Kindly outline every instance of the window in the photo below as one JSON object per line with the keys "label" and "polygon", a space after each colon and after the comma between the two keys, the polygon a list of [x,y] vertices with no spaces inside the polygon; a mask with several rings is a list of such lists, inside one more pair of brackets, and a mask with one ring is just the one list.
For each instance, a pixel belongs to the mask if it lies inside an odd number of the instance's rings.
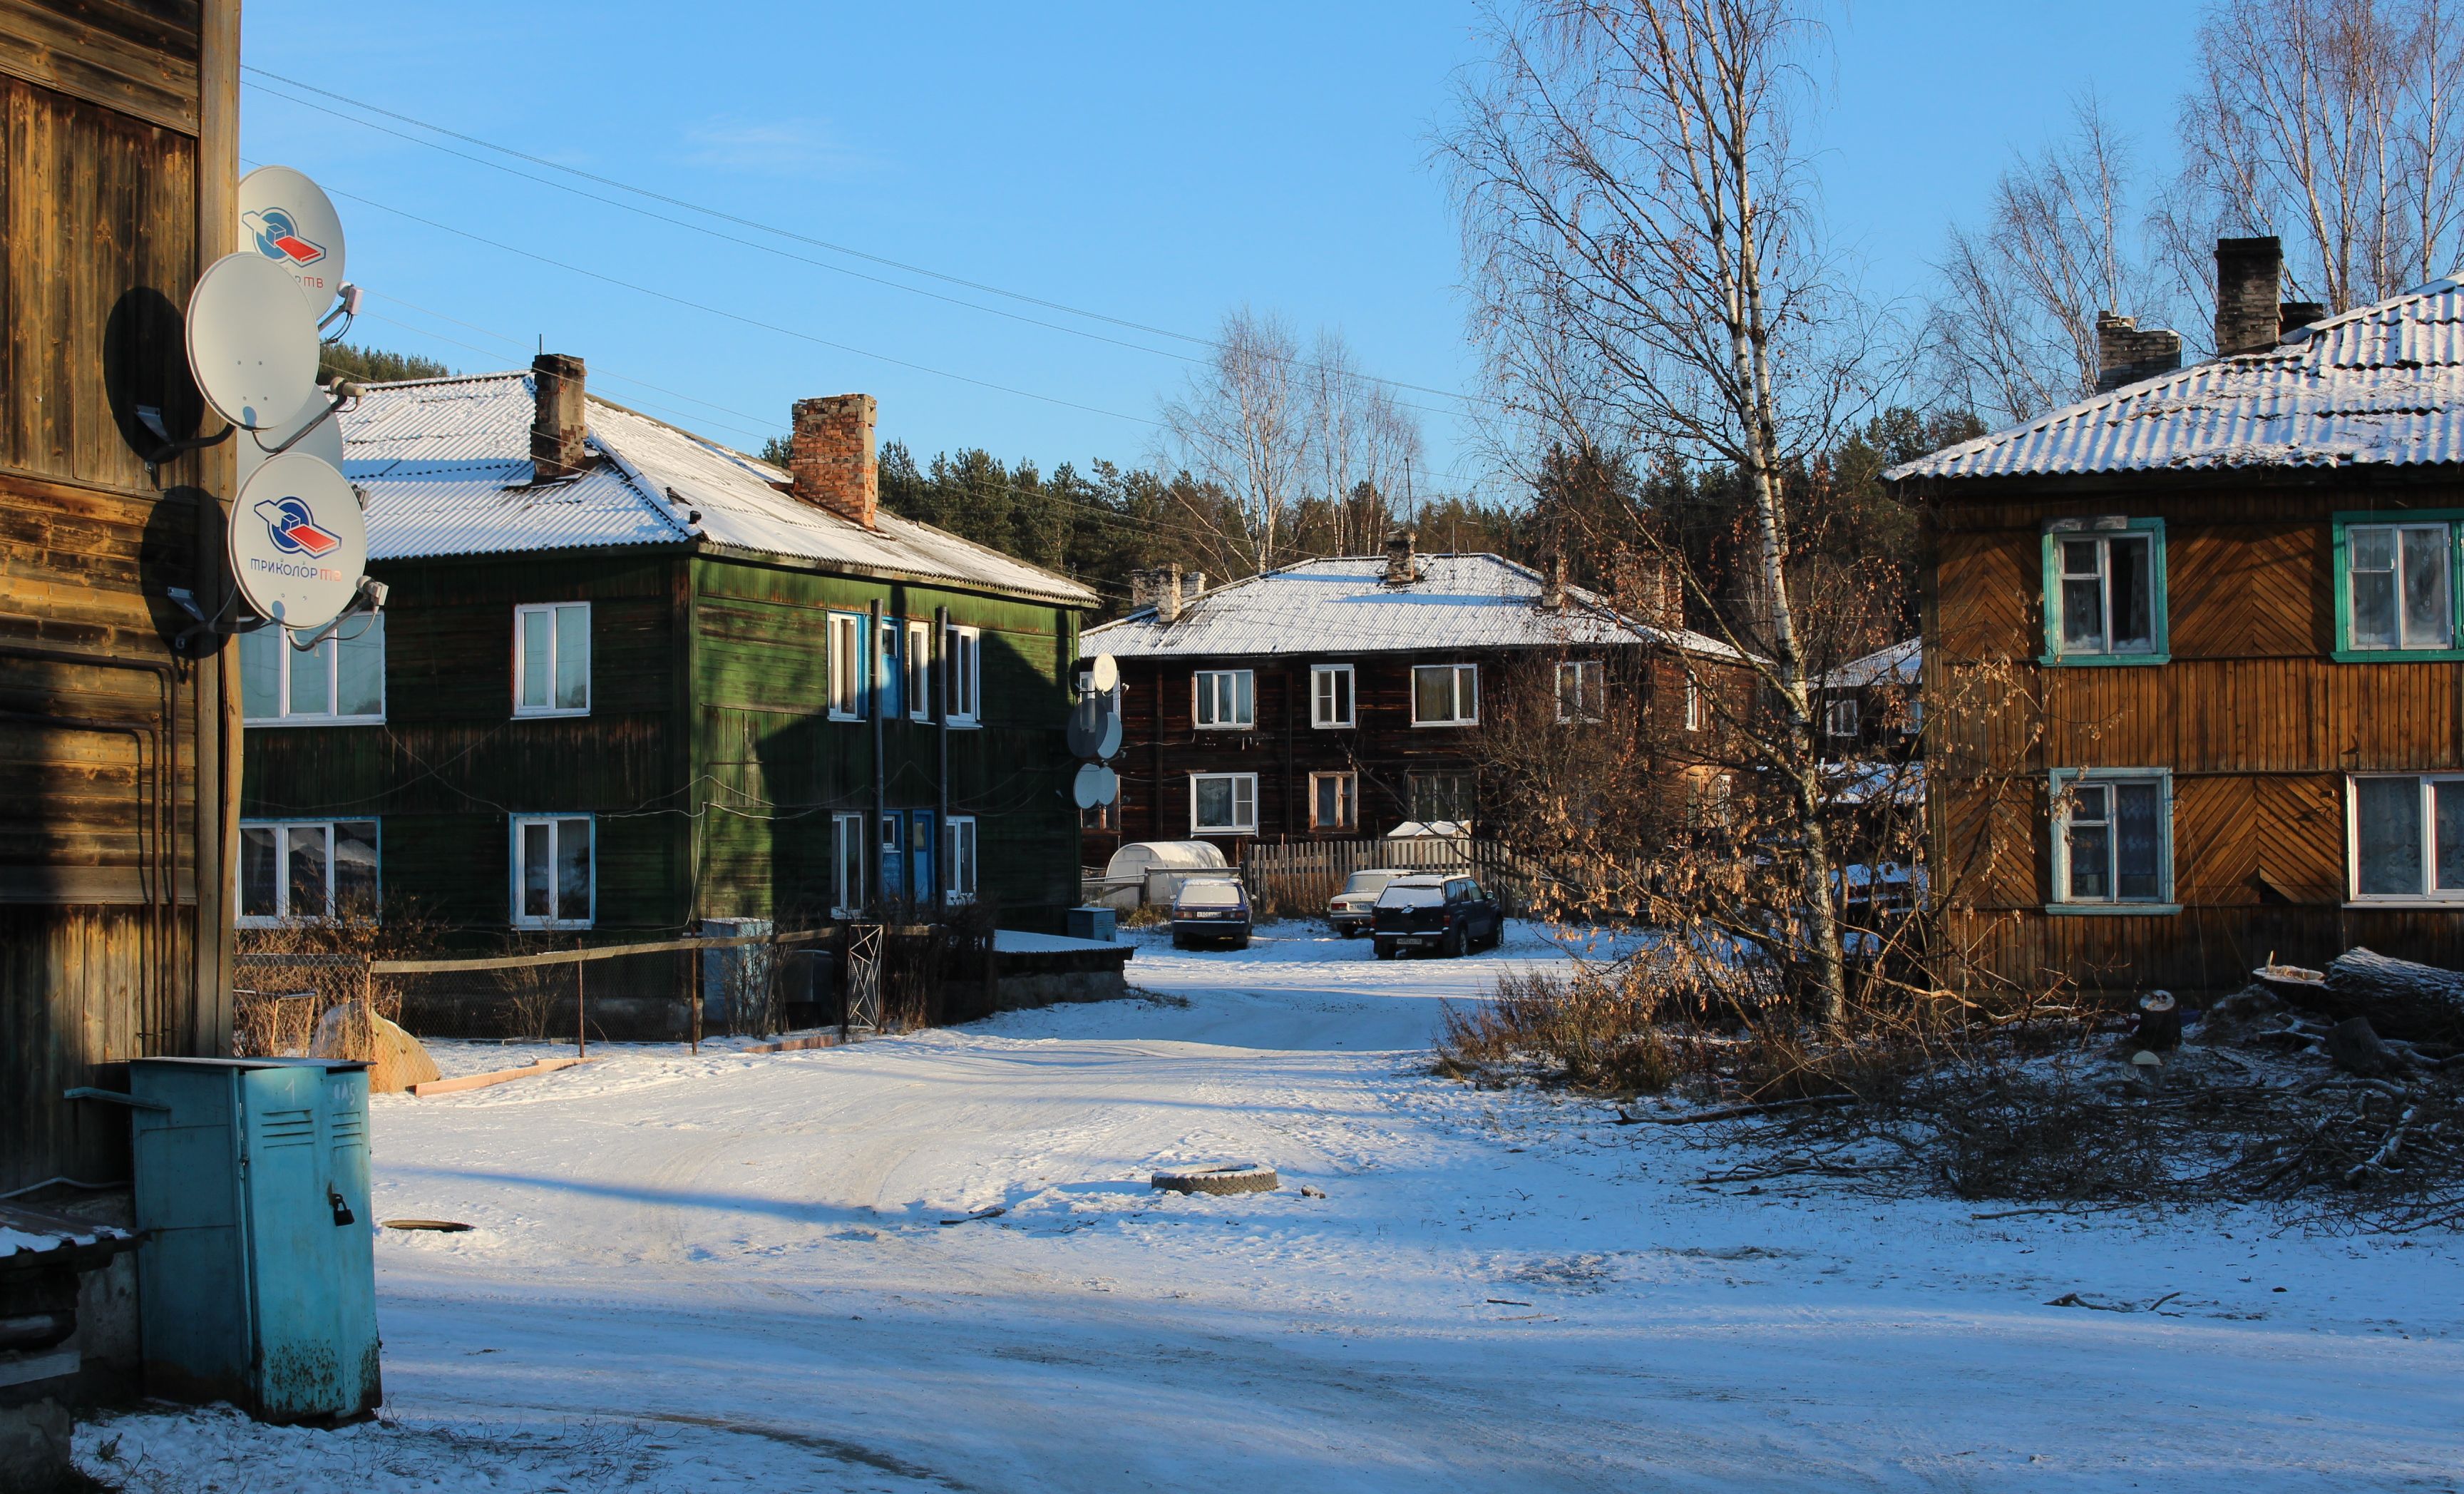
{"label": "window", "polygon": [[2053,854],[2056,906],[2171,905],[2170,776],[2161,770],[2057,770],[2052,779],[2054,821]]}
{"label": "window", "polygon": [[2455,576],[2456,526],[2453,515],[2405,516],[2405,522],[2360,522],[2366,516],[2339,515],[2334,531],[2338,574],[2339,658],[2372,658],[2394,652],[2458,658]]}
{"label": "window", "polygon": [[867,864],[870,847],[867,833],[867,815],[843,812],[832,817],[831,868],[832,916],[848,919],[862,915],[866,904]]}
{"label": "window", "polygon": [[945,669],[949,685],[949,697],[946,704],[947,719],[951,725],[973,726],[979,724],[981,702],[981,648],[979,628],[950,626],[946,634]]}
{"label": "window", "polygon": [[1348,728],[1355,725],[1354,703],[1354,668],[1351,665],[1326,665],[1311,667],[1312,706],[1311,725],[1318,729]]}
{"label": "window", "polygon": [[1605,677],[1601,661],[1565,661],[1556,665],[1556,720],[1562,723],[1595,723],[1604,719]]}
{"label": "window", "polygon": [[1198,728],[1221,730],[1250,728],[1254,723],[1254,671],[1245,670],[1198,671],[1194,674],[1195,721]]}
{"label": "window", "polygon": [[1193,833],[1254,834],[1256,830],[1256,774],[1199,774],[1191,776],[1191,821]]}
{"label": "window", "polygon": [[2358,901],[2381,899],[2464,901],[2464,777],[2360,777],[2351,780],[2351,834],[2352,895]]}
{"label": "window", "polygon": [[1355,774],[1348,772],[1315,773],[1310,775],[1311,826],[1316,829],[1353,829],[1357,822],[1356,797],[1357,779]]}
{"label": "window", "polygon": [[1474,785],[1472,776],[1464,773],[1414,774],[1409,780],[1411,799],[1411,818],[1423,824],[1445,822],[1465,823],[1474,817]]}
{"label": "window", "polygon": [[244,722],[251,725],[383,721],[385,714],[385,618],[377,614],[346,623],[338,632],[305,652],[290,645],[288,630],[272,625],[239,636]]}
{"label": "window", "polygon": [[594,823],[589,817],[515,816],[512,821],[513,927],[538,929],[588,927],[595,915]]}
{"label": "window", "polygon": [[1478,718],[1478,699],[1476,665],[1416,666],[1413,670],[1413,711],[1415,726],[1445,726],[1474,724]]}
{"label": "window", "polygon": [[293,919],[375,918],[380,897],[377,821],[243,822],[240,828],[239,900],[236,921],[242,927],[270,927]]}
{"label": "window", "polygon": [[945,824],[944,853],[948,868],[947,902],[955,905],[974,902],[978,891],[978,822],[972,816],[951,816]]}
{"label": "window", "polygon": [[1685,684],[1684,696],[1684,729],[1688,732],[1700,732],[1703,724],[1702,695],[1699,682],[1689,677]]}
{"label": "window", "polygon": [[516,607],[515,714],[519,715],[586,714],[590,707],[590,604],[581,603],[547,605],[528,605]]}
{"label": "window", "polygon": [[2165,662],[2164,534],[2162,520],[2114,518],[2054,520],[2045,537],[2046,663]]}
{"label": "window", "polygon": [[1859,736],[1860,723],[1860,703],[1857,697],[1848,696],[1830,700],[1825,707],[1825,732],[1830,737],[1854,739]]}
{"label": "window", "polygon": [[917,721],[932,720],[931,674],[933,663],[931,643],[932,626],[927,622],[910,621],[906,627],[906,696],[911,718]]}
{"label": "window", "polygon": [[863,680],[865,618],[859,614],[833,612],[827,618],[828,674],[826,714],[830,720],[857,720],[863,717],[865,704]]}
{"label": "window", "polygon": [[899,645],[904,631],[897,619],[884,618],[879,628],[877,667],[873,682],[878,701],[877,709],[884,719],[893,718],[900,714],[899,693],[903,676],[899,657]]}

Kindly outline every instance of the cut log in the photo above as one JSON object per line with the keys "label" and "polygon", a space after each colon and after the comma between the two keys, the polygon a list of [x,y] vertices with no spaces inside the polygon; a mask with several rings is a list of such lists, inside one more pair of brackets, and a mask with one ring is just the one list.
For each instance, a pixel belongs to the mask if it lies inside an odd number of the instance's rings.
{"label": "cut log", "polygon": [[2139,999],[2136,1041],[2141,1048],[2160,1053],[2172,1051],[2181,1045],[2182,1013],[2177,1001],[2169,992],[2157,989]]}
{"label": "cut log", "polygon": [[2464,1042],[2464,973],[2392,958],[2357,947],[2331,962],[2323,985],[2326,1014],[2339,1020],[2365,1016],[2377,1034],[2406,1039],[2451,1043]]}
{"label": "cut log", "polygon": [[2332,1064],[2346,1072],[2369,1078],[2400,1074],[2411,1067],[2409,1056],[2385,1044],[2366,1018],[2354,1017],[2338,1023],[2328,1034],[2324,1044]]}

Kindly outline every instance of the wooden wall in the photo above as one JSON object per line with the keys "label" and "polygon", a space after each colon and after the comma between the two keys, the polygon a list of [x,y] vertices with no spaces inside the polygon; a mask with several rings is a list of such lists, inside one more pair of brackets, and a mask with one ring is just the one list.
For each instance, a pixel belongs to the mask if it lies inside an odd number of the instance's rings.
{"label": "wooden wall", "polygon": [[[2057,973],[2101,989],[2232,989],[2268,955],[2316,966],[2355,943],[2403,956],[2464,966],[2464,912],[2346,908],[2344,774],[2378,769],[2435,771],[2464,768],[2464,665],[2449,662],[2341,664],[2333,660],[2334,591],[2330,518],[2336,511],[2464,506],[2464,493],[2440,482],[2199,478],[2152,473],[2137,483],[1936,492],[1927,500],[1926,690],[1937,875],[1949,893],[1954,935],[1985,967],[2023,980]],[[2043,668],[2042,525],[2052,518],[2108,514],[2165,518],[2170,663],[2160,665]],[[2170,767],[2175,780],[2174,862],[2179,915],[2047,914],[2052,890],[2046,771],[2073,766]]]}
{"label": "wooden wall", "polygon": [[137,404],[156,405],[183,435],[212,427],[186,375],[180,319],[199,268],[235,238],[237,6],[92,0],[0,0],[0,1190],[62,1174],[94,1180],[126,1175],[125,1117],[59,1098],[68,1086],[118,1084],[118,1066],[136,1055],[227,1052],[229,935],[222,890],[237,741],[219,655],[178,655],[170,644],[186,621],[165,593],[187,586],[212,607],[220,599],[219,527],[232,470],[225,448],[148,470],[131,443]]}

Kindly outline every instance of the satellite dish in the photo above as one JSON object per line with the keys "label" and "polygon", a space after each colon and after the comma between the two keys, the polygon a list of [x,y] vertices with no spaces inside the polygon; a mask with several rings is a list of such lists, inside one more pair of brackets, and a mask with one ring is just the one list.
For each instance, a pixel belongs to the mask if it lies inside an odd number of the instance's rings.
{"label": "satellite dish", "polygon": [[327,194],[304,174],[289,166],[266,165],[250,172],[237,186],[240,241],[244,249],[287,271],[306,299],[312,320],[323,314],[344,282],[345,246],[341,223]]}
{"label": "satellite dish", "polygon": [[321,392],[315,392],[288,421],[254,432],[243,432],[233,439],[237,462],[237,481],[244,486],[255,470],[271,457],[271,450],[292,439],[310,420],[319,421],[288,450],[319,457],[340,471],[344,461],[344,444],[339,416],[327,415],[332,400]]}
{"label": "satellite dish", "polygon": [[1079,808],[1086,809],[1110,801],[1105,792],[1105,780],[1110,771],[1092,762],[1081,765],[1073,780],[1072,790],[1073,799]]}
{"label": "satellite dish", "polygon": [[1108,804],[1112,802],[1118,798],[1118,777],[1113,769],[1099,766],[1096,771],[1101,775],[1096,802]]}
{"label": "satellite dish", "polygon": [[1072,755],[1084,758],[1097,756],[1103,733],[1105,696],[1088,696],[1073,704],[1067,715],[1065,732],[1066,741]]}
{"label": "satellite dish", "polygon": [[258,615],[297,629],[314,629],[335,619],[352,601],[368,558],[364,523],[355,494],[338,469],[322,459],[295,450],[264,460],[238,493],[227,529],[230,567],[244,599]]}
{"label": "satellite dish", "polygon": [[226,255],[205,270],[192,292],[187,316],[187,350],[192,377],[209,404],[231,424],[251,428],[268,427],[298,410],[313,392],[319,349],[315,320],[287,273],[268,259],[252,252]]}
{"label": "satellite dish", "polygon": [[1102,730],[1093,754],[1097,758],[1108,760],[1117,755],[1122,746],[1124,732],[1122,719],[1117,712],[1107,711]]}
{"label": "satellite dish", "polygon": [[1093,689],[1097,692],[1109,693],[1118,686],[1120,677],[1117,662],[1113,656],[1107,653],[1096,655],[1092,661],[1091,672]]}

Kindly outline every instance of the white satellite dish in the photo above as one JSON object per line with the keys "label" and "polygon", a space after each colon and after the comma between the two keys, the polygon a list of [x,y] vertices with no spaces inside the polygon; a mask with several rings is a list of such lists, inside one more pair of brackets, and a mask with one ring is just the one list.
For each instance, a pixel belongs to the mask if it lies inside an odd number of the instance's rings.
{"label": "white satellite dish", "polygon": [[243,487],[258,467],[271,458],[272,450],[296,437],[312,421],[318,422],[288,450],[317,456],[341,471],[346,455],[340,416],[328,413],[333,400],[324,392],[317,391],[289,421],[253,432],[243,431],[233,438],[237,466],[236,479]]}
{"label": "white satellite dish", "polygon": [[306,175],[289,166],[266,165],[250,172],[238,185],[239,232],[243,252],[254,253],[287,271],[306,298],[312,319],[323,315],[344,282],[345,246],[341,223],[328,196]]}
{"label": "white satellite dish", "polygon": [[296,450],[265,459],[237,494],[228,528],[228,552],[231,572],[245,601],[259,615],[297,629],[314,629],[333,620],[351,603],[367,561],[366,529],[355,494],[339,470],[321,458]]}
{"label": "white satellite dish", "polygon": [[1074,802],[1082,809],[1092,807],[1107,801],[1103,796],[1104,785],[1103,780],[1109,771],[1097,764],[1088,762],[1079,768],[1073,780],[1072,792]]}
{"label": "white satellite dish", "polygon": [[190,370],[198,387],[214,410],[232,425],[253,428],[268,427],[293,415],[313,393],[319,349],[315,320],[287,272],[253,252],[226,255],[206,269],[192,292],[186,320],[186,342]]}
{"label": "white satellite dish", "polygon": [[1101,777],[1096,788],[1096,803],[1105,804],[1113,802],[1118,798],[1118,778],[1114,769],[1100,765],[1097,770]]}
{"label": "white satellite dish", "polygon": [[1096,655],[1092,661],[1091,681],[1093,689],[1100,692],[1109,692],[1119,685],[1119,670],[1117,663],[1113,656],[1106,653]]}

